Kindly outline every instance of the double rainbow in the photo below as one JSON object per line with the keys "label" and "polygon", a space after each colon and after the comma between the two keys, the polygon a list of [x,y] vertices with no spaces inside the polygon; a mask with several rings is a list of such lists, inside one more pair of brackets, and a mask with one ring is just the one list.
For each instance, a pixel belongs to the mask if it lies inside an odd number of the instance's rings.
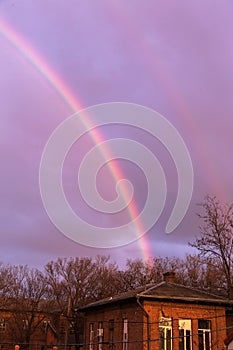
{"label": "double rainbow", "polygon": [[[73,114],[74,113],[84,109],[71,89],[49,64],[43,56],[21,35],[9,24],[1,18],[0,20],[0,34],[5,38],[8,43],[15,48],[17,54],[24,58],[51,86],[55,90],[57,94],[68,106]],[[143,235],[138,241],[142,254],[143,259],[148,260],[151,256],[147,240]],[[125,177],[120,167],[112,163],[108,163],[108,167],[113,177],[116,182]],[[92,129],[89,134],[95,144],[100,144],[105,140],[104,137],[99,129]],[[139,214],[135,200],[132,200],[128,206],[128,211],[131,219],[136,218]],[[92,122],[87,114],[85,120],[81,120],[87,130],[90,130],[92,126]],[[107,160],[112,158],[111,155],[111,151],[105,147],[102,153],[103,158]],[[140,237],[143,230],[142,222],[135,229],[135,237]],[[122,193],[122,194],[126,196],[126,194]],[[125,197],[126,201],[127,203],[127,198]],[[122,192],[124,192],[123,188]]]}

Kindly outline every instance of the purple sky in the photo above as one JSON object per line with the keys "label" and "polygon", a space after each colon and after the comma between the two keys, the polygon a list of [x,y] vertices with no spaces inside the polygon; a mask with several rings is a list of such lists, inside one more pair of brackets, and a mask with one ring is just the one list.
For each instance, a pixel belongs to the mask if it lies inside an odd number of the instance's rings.
{"label": "purple sky", "polygon": [[[80,105],[86,107],[106,102],[123,101],[144,105],[157,111],[173,124],[182,136],[190,152],[194,170],[194,192],[188,212],[181,224],[171,235],[165,235],[164,229],[178,189],[173,162],[158,142],[132,127],[104,127],[101,133],[107,139],[113,137],[130,137],[148,146],[159,158],[167,176],[168,188],[168,200],[166,208],[158,222],[144,237],[152,255],[183,255],[189,251],[186,243],[198,234],[197,203],[201,202],[206,194],[216,195],[223,202],[233,202],[232,184],[233,172],[232,160],[233,70],[233,2],[229,0],[150,0],[144,1],[134,0],[124,1],[106,0],[90,1],[62,0],[56,1],[24,0],[18,1],[0,0],[0,19],[4,20],[10,28],[31,44],[45,59],[72,91]],[[122,264],[126,258],[145,257],[141,240],[123,247],[114,249],[98,249],[82,246],[70,240],[57,230],[48,217],[41,201],[39,186],[39,165],[44,146],[54,129],[72,114],[71,109],[33,65],[7,39],[5,34],[0,32],[0,95],[1,117],[0,139],[1,145],[1,179],[0,188],[1,208],[0,212],[1,252],[0,261],[27,265],[40,266],[57,257],[74,256],[94,256],[98,254],[110,254],[114,260]],[[64,168],[64,188],[73,208],[87,219],[104,222],[112,227],[116,224],[116,218],[104,216],[93,218],[81,203],[76,191],[77,162],[90,146],[89,137],[84,137],[79,145],[75,145],[68,156]],[[118,165],[135,186],[135,197],[140,209],[145,199],[145,176],[131,164],[120,160]],[[104,191],[103,183],[109,189],[113,184],[103,169],[102,180],[100,173],[99,188],[103,195],[110,198],[113,192]]]}

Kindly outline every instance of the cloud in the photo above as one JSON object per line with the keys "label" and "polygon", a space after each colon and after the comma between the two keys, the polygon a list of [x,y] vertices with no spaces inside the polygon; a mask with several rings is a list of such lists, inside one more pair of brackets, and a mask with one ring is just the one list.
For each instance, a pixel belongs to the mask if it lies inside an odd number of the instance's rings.
{"label": "cloud", "polygon": [[[99,103],[117,101],[135,102],[153,108],[165,116],[180,132],[189,148],[194,167],[195,181],[193,198],[189,211],[178,229],[170,236],[164,236],[165,223],[175,199],[177,188],[177,179],[174,165],[159,143],[151,140],[149,136],[129,128],[106,128],[102,131],[108,138],[118,135],[134,138],[145,144],[158,155],[164,167],[168,182],[168,201],[164,212],[157,224],[145,237],[153,254],[170,254],[175,250],[182,255],[187,248],[187,243],[198,231],[198,221],[195,215],[196,205],[207,193],[216,194],[222,201],[232,201],[232,167],[231,156],[232,142],[231,131],[233,103],[231,93],[233,86],[232,15],[233,9],[231,1],[194,0],[188,3],[184,0],[174,1],[148,1],[143,5],[141,1],[117,2],[99,1],[95,4],[91,2],[61,1],[55,7],[53,2],[45,3],[38,1],[24,0],[12,7],[9,2],[1,2],[1,16],[8,22],[9,26],[26,38],[45,58],[62,79],[68,84],[83,107]],[[143,250],[140,246],[140,241],[121,249],[109,250],[98,250],[81,246],[69,240],[50,223],[41,201],[38,182],[38,174],[41,155],[48,138],[56,127],[72,113],[65,102],[15,47],[2,36],[0,40],[1,52],[0,64],[1,74],[0,90],[1,118],[0,138],[1,174],[1,217],[2,259],[16,263],[42,264],[52,258],[63,255],[95,255],[100,252],[110,254],[117,260],[122,261],[122,256],[143,256]],[[77,199],[75,188],[76,167],[80,156],[87,148],[85,143],[75,147],[67,159],[64,173],[66,177],[65,189],[68,197],[77,210],[82,210],[84,216],[89,214]],[[140,208],[145,200],[145,180],[135,168],[122,162],[122,169],[135,184],[137,201]],[[100,188],[106,185],[104,194],[113,194],[112,181],[100,179]],[[113,225],[118,219],[101,217],[104,223]],[[70,186],[69,181],[75,181]]]}

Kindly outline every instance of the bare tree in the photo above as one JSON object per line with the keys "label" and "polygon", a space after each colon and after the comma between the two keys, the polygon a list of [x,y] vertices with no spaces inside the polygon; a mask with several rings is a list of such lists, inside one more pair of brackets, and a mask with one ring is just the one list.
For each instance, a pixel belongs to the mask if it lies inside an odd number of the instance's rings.
{"label": "bare tree", "polygon": [[193,247],[197,248],[201,257],[214,259],[215,263],[224,274],[227,293],[229,298],[233,298],[233,204],[229,205],[227,204],[223,205],[215,197],[207,196],[205,200],[201,205],[205,213],[197,214],[202,221],[202,225],[199,227],[200,231],[200,236],[196,238],[194,242],[188,243]]}
{"label": "bare tree", "polygon": [[214,257],[203,257],[198,254],[188,254],[182,259],[177,259],[177,264],[175,269],[176,275],[177,283],[190,287],[207,291],[216,294],[225,296],[226,288],[224,288],[224,280],[221,266],[219,266],[217,259]]}
{"label": "bare tree", "polygon": [[226,287],[221,266],[219,266],[218,260],[214,257],[201,257],[200,254],[187,254],[185,258],[173,257],[155,257],[145,261],[138,259],[133,260],[131,259],[127,260],[125,271],[119,271],[120,275],[121,291],[125,291],[132,290],[138,287],[144,286],[147,284],[153,284],[163,282],[163,274],[166,272],[171,271],[175,272],[175,283],[203,290],[220,295],[225,295],[224,287]]}
{"label": "bare tree", "polygon": [[157,276],[158,270],[157,268],[158,264],[157,264],[160,259],[155,258],[153,259],[149,259],[145,261],[141,259],[127,259],[126,265],[126,269],[125,270],[121,272],[122,291],[126,291],[131,290],[147,285],[151,283],[157,282]]}
{"label": "bare tree", "polygon": [[[108,296],[116,293],[116,277],[118,269],[117,265],[109,262],[110,257],[98,256],[94,260],[91,258],[73,258],[63,259],[59,258],[54,262],[49,262],[45,267],[45,272],[47,283],[49,287],[49,293],[48,298],[55,302],[64,318],[64,332],[61,336],[60,341],[65,343],[75,341],[76,344],[81,342],[80,334],[82,333],[82,323],[78,313],[76,312],[77,308],[91,302]],[[72,341],[72,335],[73,334],[74,338]]]}
{"label": "bare tree", "polygon": [[7,302],[6,307],[9,313],[10,317],[8,324],[9,330],[17,342],[24,343],[26,347],[30,342],[33,335],[42,328],[44,319],[47,318],[48,310],[49,309],[47,303],[45,306],[46,286],[46,282],[42,273],[36,269],[30,269],[26,266],[8,266],[7,269],[8,273],[7,278],[8,284],[5,295],[7,298]]}

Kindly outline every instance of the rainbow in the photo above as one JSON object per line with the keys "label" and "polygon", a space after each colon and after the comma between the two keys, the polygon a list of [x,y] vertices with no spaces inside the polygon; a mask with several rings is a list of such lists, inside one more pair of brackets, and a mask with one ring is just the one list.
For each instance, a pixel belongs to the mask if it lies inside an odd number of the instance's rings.
{"label": "rainbow", "polygon": [[[20,55],[22,57],[33,66],[36,71],[45,79],[56,92],[59,97],[65,102],[73,113],[82,110],[83,108],[80,102],[79,102],[71,89],[49,64],[41,54],[21,35],[4,20],[0,18],[0,33],[16,50]],[[142,232],[144,232],[142,223],[136,227],[135,227],[138,238],[138,243],[144,260],[148,260],[152,256],[145,235],[140,238]],[[108,167],[113,177],[116,182],[123,178],[124,178],[123,174],[119,166],[117,166],[113,163],[108,163]],[[90,135],[95,145],[104,142],[104,137],[98,129],[92,129]],[[128,206],[129,215],[132,220],[136,218],[139,214],[136,203],[133,199]],[[81,121],[88,130],[91,129],[92,125],[90,118],[86,114],[86,119]],[[105,149],[102,153],[103,159],[112,159],[110,149],[105,148]],[[127,201],[127,194],[123,187],[122,192],[124,195],[126,203]]]}
{"label": "rainbow", "polygon": [[[140,22],[134,20],[134,16],[132,16],[131,5],[127,2],[122,2],[120,6],[112,2],[105,2],[105,11],[107,10],[110,17],[118,23],[120,22],[119,30],[124,30],[122,37],[127,37],[127,42],[133,42],[137,39],[137,52],[140,52],[140,57],[142,61],[143,68],[148,72],[148,76],[153,80],[160,83],[161,88],[166,92],[167,100],[177,111],[177,116],[179,116],[188,134],[193,136],[196,141],[197,152],[199,152],[201,162],[200,167],[207,170],[206,177],[211,177],[216,196],[224,201],[229,195],[222,183],[222,169],[218,169],[215,163],[210,159],[209,154],[211,153],[208,147],[203,130],[195,124],[195,116],[186,102],[182,91],[179,91],[178,85],[176,83],[177,77],[173,76],[171,71],[162,58],[155,45],[153,46],[153,50],[149,48],[146,38],[142,34],[140,25],[136,25]],[[125,47],[126,51],[129,48]]]}

